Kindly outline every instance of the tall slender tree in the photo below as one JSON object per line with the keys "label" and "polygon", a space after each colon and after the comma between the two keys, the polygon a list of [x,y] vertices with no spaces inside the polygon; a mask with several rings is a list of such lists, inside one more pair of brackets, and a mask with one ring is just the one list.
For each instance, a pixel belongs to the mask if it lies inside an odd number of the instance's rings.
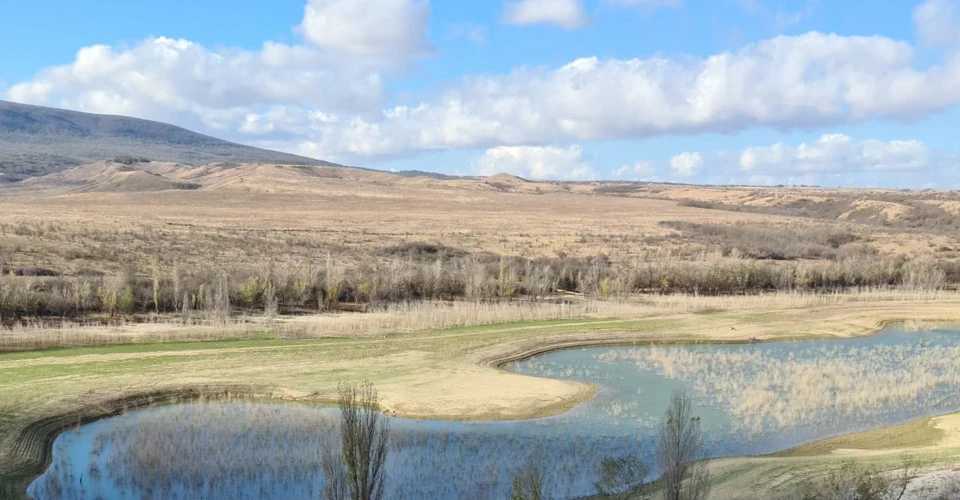
{"label": "tall slender tree", "polygon": [[691,399],[684,391],[675,391],[672,397],[671,404],[666,413],[664,422],[660,426],[658,442],[658,458],[662,473],[663,491],[665,500],[704,500],[709,492],[709,473],[704,463],[697,461],[702,458],[703,446],[703,437],[699,417],[694,417]]}
{"label": "tall slender tree", "polygon": [[384,496],[385,466],[388,451],[389,433],[389,424],[380,412],[378,394],[375,388],[369,382],[357,383],[342,382],[338,387],[338,402],[341,413],[341,434],[340,461],[331,455],[324,455],[323,466],[326,478],[324,497],[328,500],[381,500]]}

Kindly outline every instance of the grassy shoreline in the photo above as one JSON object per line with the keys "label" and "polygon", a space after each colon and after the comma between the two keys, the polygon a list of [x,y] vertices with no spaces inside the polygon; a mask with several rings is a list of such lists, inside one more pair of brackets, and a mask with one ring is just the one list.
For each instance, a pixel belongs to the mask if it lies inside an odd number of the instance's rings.
{"label": "grassy shoreline", "polygon": [[20,353],[0,354],[0,494],[13,497],[23,496],[26,485],[47,467],[54,438],[65,429],[163,399],[232,395],[268,399],[319,402],[331,402],[336,380],[368,377],[381,388],[386,412],[399,417],[447,419],[519,419],[558,414],[593,396],[596,388],[590,384],[520,376],[502,369],[506,363],[559,349],[596,345],[646,345],[667,343],[746,342],[751,340],[792,340],[855,336],[876,333],[886,324],[899,321],[960,322],[960,294],[944,294],[935,299],[869,300],[859,297],[824,305],[742,310],[733,307],[703,314],[677,313],[633,319],[592,318],[532,321],[519,323],[466,326],[379,336],[362,336],[308,340],[279,340],[202,342],[189,345],[141,344]]}

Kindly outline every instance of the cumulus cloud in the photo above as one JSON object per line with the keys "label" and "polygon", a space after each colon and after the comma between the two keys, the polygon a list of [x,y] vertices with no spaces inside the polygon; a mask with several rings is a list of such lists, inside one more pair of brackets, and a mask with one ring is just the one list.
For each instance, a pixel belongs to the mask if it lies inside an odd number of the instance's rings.
{"label": "cumulus cloud", "polygon": [[[81,49],[72,63],[40,71],[32,80],[11,86],[4,95],[16,101],[130,115],[167,121],[238,141],[271,141],[289,151],[349,163],[362,163],[379,158],[413,156],[425,151],[539,146],[684,134],[731,133],[755,127],[784,129],[841,124],[876,119],[910,120],[960,104],[960,51],[942,51],[942,60],[928,65],[910,44],[878,36],[843,36],[813,32],[798,36],[779,36],[706,57],[581,58],[559,67],[520,67],[509,73],[467,77],[452,83],[429,99],[382,108],[387,98],[383,82],[392,69],[379,63],[414,57],[430,45],[425,33],[430,10],[426,0],[310,0],[300,30],[307,41],[300,46],[266,42],[260,50],[211,50],[189,41],[155,37],[125,48],[94,46]],[[542,0],[508,2],[507,13],[531,20],[529,7]],[[549,0],[543,6],[567,5],[569,18],[583,23],[581,3]],[[322,27],[340,21],[355,28],[337,38]]]}
{"label": "cumulus cloud", "polygon": [[489,149],[483,155],[472,162],[471,168],[480,175],[493,175],[499,173],[507,173],[530,179],[558,179],[591,180],[596,178],[596,173],[591,165],[585,160],[582,147],[576,145],[568,147],[547,146],[543,147],[497,147]]}
{"label": "cumulus cloud", "polygon": [[915,67],[914,51],[911,45],[881,37],[851,37],[811,33],[800,36],[780,36],[703,59],[579,59],[557,69],[523,67],[509,74],[467,78],[434,100],[385,110],[377,119],[348,119],[324,131],[312,145],[321,151],[340,151],[361,155],[373,152],[391,156],[411,151],[471,148],[504,145],[548,144],[556,140],[585,141],[648,137],[667,134],[728,133],[762,125],[784,129],[863,121],[876,118],[911,119],[960,103],[960,54],[942,64],[925,68]]}
{"label": "cumulus cloud", "polygon": [[581,0],[520,0],[506,3],[502,21],[507,24],[518,25],[547,24],[554,24],[569,29],[574,29],[590,25],[590,17],[584,10]]}
{"label": "cumulus cloud", "polygon": [[317,46],[354,55],[382,58],[402,57],[407,58],[423,54],[431,50],[427,32],[431,11],[429,0],[309,0],[304,11],[304,16],[300,29],[304,37]]}
{"label": "cumulus cloud", "polygon": [[717,150],[686,153],[675,156],[670,162],[675,179],[711,184],[792,185],[829,185],[913,188],[928,187],[932,184],[942,188],[956,188],[960,179],[960,152],[936,150],[920,140],[906,139],[885,141],[874,139],[856,139],[844,134],[823,134],[816,140],[795,144],[778,143],[745,148],[738,151]]}
{"label": "cumulus cloud", "polygon": [[624,165],[619,168],[614,170],[612,173],[614,179],[631,180],[650,180],[656,177],[656,167],[652,161],[641,160],[632,165]]}
{"label": "cumulus cloud", "polygon": [[212,52],[193,42],[160,37],[145,40],[120,52],[104,44],[80,49],[73,64],[44,69],[30,81],[14,85],[7,92],[8,98],[19,102],[53,105],[88,111],[130,115],[168,120],[216,129],[231,127],[246,122],[250,109],[262,106],[305,106],[351,113],[365,112],[378,108],[384,96],[379,76],[326,65],[321,54],[307,48],[267,42],[259,51],[232,50]]}
{"label": "cumulus cloud", "polygon": [[670,158],[670,166],[676,176],[688,178],[695,176],[699,173],[704,162],[702,154],[698,152],[685,152]]}
{"label": "cumulus cloud", "polygon": [[15,84],[2,93],[9,100],[95,112],[129,115],[164,121],[237,140],[278,141],[289,151],[317,132],[311,125],[331,123],[330,116],[361,116],[381,111],[385,96],[382,75],[431,50],[427,32],[430,15],[429,0],[310,0],[305,7],[303,20],[298,30],[307,43],[291,45],[266,41],[259,50],[222,49],[215,52],[189,40],[153,37],[121,49],[102,44],[80,49],[72,63],[41,70],[32,80]]}
{"label": "cumulus cloud", "polygon": [[767,173],[844,173],[868,170],[889,171],[918,170],[931,165],[931,150],[925,143],[917,140],[896,140],[885,142],[873,139],[857,141],[843,134],[827,134],[815,141],[794,146],[779,143],[769,146],[748,148],[741,152],[739,163],[742,171],[760,174]]}
{"label": "cumulus cloud", "polygon": [[960,44],[960,7],[956,0],[929,0],[914,9],[913,16],[918,35],[923,42],[929,46],[944,45],[953,45]]}

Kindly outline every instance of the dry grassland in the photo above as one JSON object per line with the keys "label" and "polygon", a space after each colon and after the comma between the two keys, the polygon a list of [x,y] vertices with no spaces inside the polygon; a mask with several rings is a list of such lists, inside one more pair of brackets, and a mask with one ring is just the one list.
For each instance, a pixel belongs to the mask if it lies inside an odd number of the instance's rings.
{"label": "dry grassland", "polygon": [[[140,192],[103,192],[69,188],[81,180],[53,182],[47,189],[18,189],[0,197],[0,260],[8,266],[42,266],[68,274],[88,268],[117,272],[131,259],[145,268],[151,254],[189,266],[210,265],[212,259],[225,265],[296,264],[323,259],[327,253],[368,254],[387,247],[416,242],[442,245],[468,252],[527,257],[594,256],[602,253],[617,261],[658,254],[688,258],[717,251],[716,245],[697,243],[660,223],[672,221],[794,229],[825,227],[864,235],[864,241],[888,256],[958,258],[960,247],[949,232],[921,228],[909,231],[883,220],[844,217],[845,211],[832,218],[801,217],[784,208],[783,215],[686,206],[677,199],[746,207],[792,207],[799,199],[811,204],[828,199],[851,204],[862,198],[916,197],[949,208],[958,201],[941,201],[947,194],[913,192],[840,190],[835,192],[816,188],[741,188],[630,184],[616,191],[617,184],[529,182],[503,175],[479,180],[441,180],[327,167],[289,167],[248,165],[229,169],[200,168],[183,171],[169,165],[155,167],[178,182],[197,182],[201,189]],[[95,165],[77,179],[87,178],[110,166]]]}
{"label": "dry grassland", "polygon": [[[20,495],[26,482],[45,467],[52,437],[64,427],[170,397],[236,395],[318,402],[331,401],[338,381],[368,379],[378,387],[386,411],[398,416],[469,419],[529,418],[562,412],[596,392],[589,384],[520,376],[499,369],[502,363],[552,349],[606,343],[722,342],[863,335],[890,321],[960,322],[960,295],[950,290],[960,279],[960,244],[955,239],[956,196],[950,193],[769,188],[712,188],[664,185],[529,182],[507,176],[448,180],[321,167],[213,166],[194,168],[151,163],[143,175],[127,175],[115,165],[101,164],[39,180],[0,199],[0,303],[18,319],[0,333],[0,379],[0,494]],[[757,486],[817,463],[818,458],[800,456],[718,461],[712,465],[722,492]],[[57,299],[69,327],[30,308],[30,301]],[[327,314],[343,301],[364,302],[367,314]],[[895,449],[930,446],[930,434],[917,441],[890,441]],[[956,439],[959,430],[944,426],[935,439]],[[943,445],[945,456],[956,453],[957,444]]]}

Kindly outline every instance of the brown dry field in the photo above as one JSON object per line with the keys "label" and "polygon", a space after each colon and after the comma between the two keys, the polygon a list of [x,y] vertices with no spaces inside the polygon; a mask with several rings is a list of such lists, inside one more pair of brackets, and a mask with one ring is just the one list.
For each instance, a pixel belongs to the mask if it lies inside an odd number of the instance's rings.
{"label": "brown dry field", "polygon": [[[787,228],[823,227],[860,234],[863,242],[885,256],[959,258],[960,250],[955,231],[891,226],[914,208],[883,200],[897,197],[939,207],[941,214],[953,214],[960,206],[955,193],[799,188],[707,187],[662,184],[533,182],[503,175],[482,179],[445,180],[352,169],[244,165],[228,169],[151,164],[153,170],[179,182],[191,182],[203,186],[196,190],[161,190],[166,184],[155,186],[112,171],[116,166],[97,164],[37,179],[34,183],[0,191],[0,261],[10,266],[41,266],[69,274],[88,268],[116,273],[130,259],[142,265],[151,254],[190,265],[301,264],[334,255],[367,254],[381,248],[412,242],[440,244],[461,250],[531,258],[540,257],[608,255],[613,260],[664,258],[703,259],[718,251],[712,246],[681,238],[677,230],[659,225],[664,221],[681,221],[703,224]],[[849,205],[849,211],[829,219],[691,207],[677,200],[716,202],[747,207],[778,207],[829,200]]]}
{"label": "brown dry field", "polygon": [[[530,257],[587,257],[604,254],[617,261],[654,259],[707,260],[720,254],[715,242],[697,240],[661,222],[679,222],[749,228],[820,229],[858,234],[858,242],[883,256],[956,261],[960,256],[955,222],[960,206],[954,192],[796,188],[714,187],[632,183],[571,183],[533,182],[502,175],[481,179],[436,179],[351,169],[255,165],[190,167],[152,163],[133,173],[112,164],[96,164],[0,190],[0,263],[7,267],[36,266],[74,275],[90,269],[117,274],[133,263],[143,271],[153,255],[189,268],[304,265],[336,256],[371,255],[384,248],[415,242],[443,245],[468,252]],[[592,395],[595,389],[584,384],[517,376],[498,369],[500,362],[555,348],[598,343],[722,342],[866,334],[889,320],[960,322],[960,296],[953,292],[888,292],[894,295],[698,297],[656,297],[640,299],[628,309],[553,319],[535,318],[509,325],[445,324],[408,329],[363,327],[349,336],[329,336],[324,327],[296,339],[227,337],[219,343],[181,344],[152,325],[134,326],[116,336],[158,342],[0,355],[0,477],[15,478],[17,488],[43,468],[50,438],[66,426],[153,401],[152,396],[234,394],[319,402],[331,400],[336,382],[346,377],[371,379],[381,391],[385,409],[402,416],[442,418],[519,418],[555,414]],[[731,474],[721,492],[760,491],[780,472],[821,467],[824,459],[873,453],[829,449],[812,456],[723,459],[711,465],[717,475]],[[890,457],[905,449],[942,453],[944,459],[955,459],[960,441],[955,418],[942,420],[941,442],[920,431],[915,442],[891,441],[883,456]],[[874,438],[863,436],[845,441],[855,446]],[[197,189],[168,189],[187,184]]]}

